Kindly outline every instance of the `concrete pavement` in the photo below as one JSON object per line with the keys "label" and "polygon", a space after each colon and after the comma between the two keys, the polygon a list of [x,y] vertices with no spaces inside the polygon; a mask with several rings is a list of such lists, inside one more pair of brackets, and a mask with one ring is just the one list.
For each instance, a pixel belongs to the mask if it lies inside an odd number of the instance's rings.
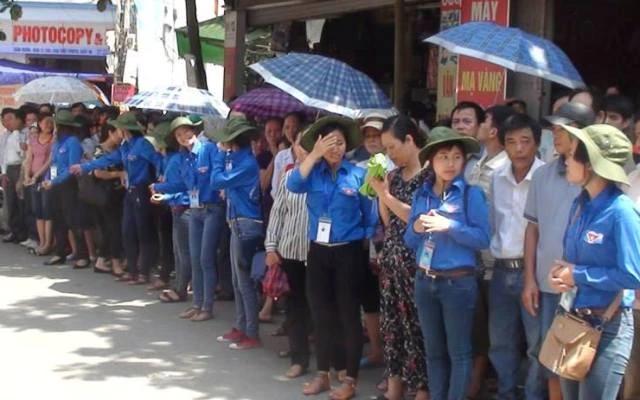
{"label": "concrete pavement", "polygon": [[[288,361],[277,358],[277,351],[286,349],[286,338],[271,338],[268,334],[277,325],[261,325],[264,348],[245,351],[234,351],[215,341],[215,337],[230,329],[233,316],[233,303],[219,301],[215,307],[215,320],[198,323],[180,320],[176,316],[187,304],[162,304],[142,287],[116,283],[111,276],[94,273],[90,270],[73,271],[69,266],[48,267],[41,264],[45,259],[28,255],[25,250],[15,245],[0,244],[0,399],[103,399],[170,400],[203,399],[228,400],[284,400],[305,398],[300,391],[302,383],[311,376],[289,381],[281,375],[288,367]],[[377,394],[374,386],[381,376],[382,370],[363,371],[358,398],[365,399]],[[327,394],[311,398],[327,399]]]}

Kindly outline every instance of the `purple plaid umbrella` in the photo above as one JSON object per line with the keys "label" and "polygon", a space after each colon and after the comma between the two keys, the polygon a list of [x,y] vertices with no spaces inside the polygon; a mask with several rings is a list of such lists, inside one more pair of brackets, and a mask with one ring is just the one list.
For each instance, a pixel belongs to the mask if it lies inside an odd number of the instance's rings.
{"label": "purple plaid umbrella", "polygon": [[320,110],[306,106],[301,102],[292,96],[277,88],[271,87],[261,87],[250,91],[240,96],[231,103],[231,110],[241,112],[250,117],[260,120],[264,120],[270,117],[282,117],[291,112],[301,112],[310,118],[314,118]]}

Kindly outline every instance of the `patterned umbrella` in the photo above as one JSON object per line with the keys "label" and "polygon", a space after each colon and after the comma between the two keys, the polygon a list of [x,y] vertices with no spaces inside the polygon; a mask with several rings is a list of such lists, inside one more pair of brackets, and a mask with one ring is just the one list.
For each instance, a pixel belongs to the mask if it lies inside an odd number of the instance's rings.
{"label": "patterned umbrella", "polygon": [[250,91],[242,95],[231,103],[231,110],[241,112],[250,117],[261,120],[264,120],[270,117],[283,117],[287,114],[293,112],[301,112],[312,118],[318,113],[317,109],[305,106],[304,104],[294,97],[277,88],[269,87],[262,87]]}
{"label": "patterned umbrella", "polygon": [[265,81],[281,89],[299,100],[307,106],[314,107],[353,118],[361,117],[372,109],[391,109],[392,105],[389,99],[371,78],[359,71],[338,60],[312,54],[290,53],[284,56],[264,60],[249,67],[262,76]]}
{"label": "patterned umbrella", "polygon": [[128,99],[125,103],[126,106],[147,109],[169,111],[188,114],[208,115],[225,119],[229,112],[229,108],[223,101],[216,98],[209,92],[205,90],[189,87],[169,87],[161,89],[141,92]]}
{"label": "patterned umbrella", "polygon": [[15,100],[19,103],[25,103],[29,102],[39,104],[45,103],[60,104],[70,104],[78,102],[97,103],[108,104],[108,100],[104,96],[101,91],[95,90],[95,86],[87,84],[77,78],[52,76],[33,80],[18,89],[14,95]]}
{"label": "patterned umbrella", "polygon": [[571,88],[585,87],[585,85],[580,75],[566,54],[557,46],[549,40],[524,32],[516,28],[508,28],[489,22],[474,22],[465,24],[443,31],[424,40],[440,46],[452,52],[487,61],[517,72],[521,72],[549,80]]}

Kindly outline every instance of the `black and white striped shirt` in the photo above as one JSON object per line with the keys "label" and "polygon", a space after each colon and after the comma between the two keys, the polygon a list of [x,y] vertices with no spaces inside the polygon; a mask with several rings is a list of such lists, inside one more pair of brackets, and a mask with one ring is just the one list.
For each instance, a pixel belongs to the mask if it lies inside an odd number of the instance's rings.
{"label": "black and white striped shirt", "polygon": [[306,194],[294,193],[286,189],[286,183],[292,171],[287,171],[283,178],[280,179],[273,206],[270,213],[269,224],[267,228],[265,243],[265,248],[267,252],[272,251],[276,251],[285,259],[300,261],[306,261],[309,246],[308,227],[308,212],[306,204]]}

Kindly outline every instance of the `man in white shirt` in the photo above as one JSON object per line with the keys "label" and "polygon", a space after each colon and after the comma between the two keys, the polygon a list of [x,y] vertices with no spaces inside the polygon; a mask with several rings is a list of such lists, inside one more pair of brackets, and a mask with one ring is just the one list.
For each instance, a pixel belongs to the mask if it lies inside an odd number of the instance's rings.
{"label": "man in white shirt", "polygon": [[283,129],[283,133],[289,144],[289,148],[279,151],[274,160],[273,172],[271,184],[271,197],[275,199],[279,182],[285,171],[286,166],[294,162],[294,156],[292,151],[291,144],[295,142],[297,137],[305,123],[305,118],[303,114],[298,112],[294,112],[287,115],[284,120]]}
{"label": "man in white shirt", "polygon": [[520,302],[524,281],[524,240],[527,221],[524,217],[524,210],[531,180],[535,170],[545,164],[536,157],[541,137],[541,126],[526,114],[514,114],[506,120],[499,132],[499,136],[509,157],[509,162],[501,169],[494,174],[492,186],[491,222],[493,232],[490,249],[492,256],[496,259],[494,273],[490,284],[489,297],[490,357],[498,376],[498,400],[509,400],[517,398],[516,393],[517,383],[521,361],[521,338],[524,329],[529,355],[529,366],[525,389],[526,400],[539,400],[546,399],[545,391],[546,387],[542,367],[534,355],[540,342],[529,332],[537,332],[538,320],[526,313]]}
{"label": "man in white shirt", "polygon": [[3,124],[9,132],[7,136],[4,148],[4,154],[2,162],[2,179],[4,194],[4,199],[7,212],[8,223],[10,232],[2,238],[3,242],[14,242],[18,243],[26,238],[26,230],[24,214],[24,202],[19,198],[16,187],[19,181],[22,163],[24,159],[25,153],[22,147],[22,135],[21,131],[24,125],[24,117],[21,111],[9,108],[2,109],[2,116]]}

